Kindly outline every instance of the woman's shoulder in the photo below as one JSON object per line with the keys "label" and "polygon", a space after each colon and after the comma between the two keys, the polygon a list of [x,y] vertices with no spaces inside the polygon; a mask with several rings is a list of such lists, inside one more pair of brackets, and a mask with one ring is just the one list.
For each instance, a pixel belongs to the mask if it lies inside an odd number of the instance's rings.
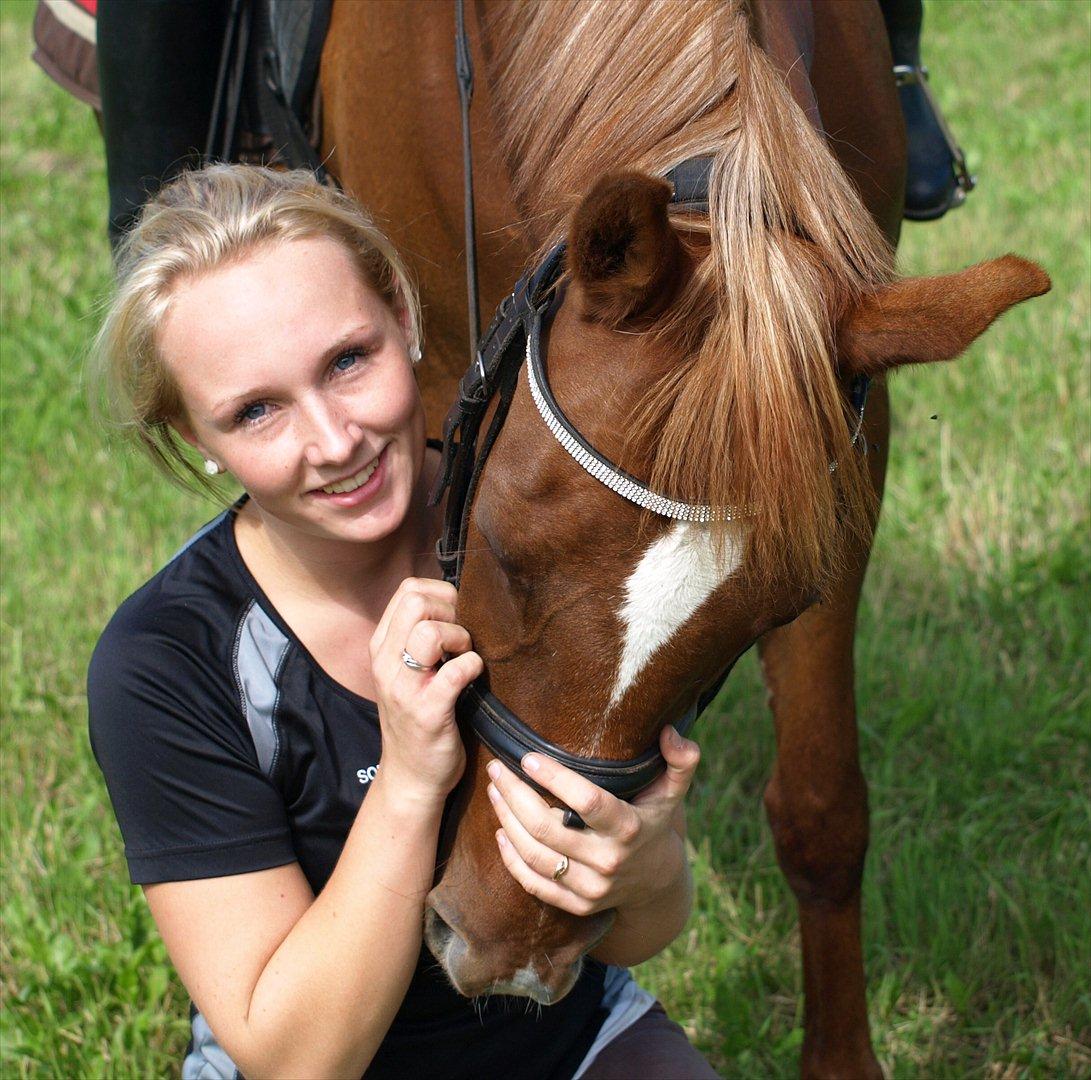
{"label": "woman's shoulder", "polygon": [[260,744],[247,711],[243,630],[257,602],[231,564],[230,519],[219,518],[200,532],[157,573],[122,603],[101,635],[90,662],[87,681],[88,731],[92,751],[102,772],[124,839],[133,882],[144,884],[243,873],[295,861],[282,798],[262,757],[267,739]]}
{"label": "woman's shoulder", "polygon": [[199,671],[202,683],[226,677],[230,671],[230,659],[240,620],[255,601],[245,581],[234,566],[230,541],[231,511],[226,511],[201,529],[153,576],[122,602],[101,633],[91,658],[88,674],[89,690],[132,677],[174,681],[190,679]]}
{"label": "woman's shoulder", "polygon": [[87,674],[88,715],[92,744],[100,758],[112,747],[123,750],[113,757],[126,759],[138,743],[145,750],[183,743],[229,745],[243,757],[254,757],[244,711],[240,672],[241,631],[257,604],[245,581],[232,567],[229,518],[221,515],[188,541],[165,566],[121,604],[101,634],[90,659]]}

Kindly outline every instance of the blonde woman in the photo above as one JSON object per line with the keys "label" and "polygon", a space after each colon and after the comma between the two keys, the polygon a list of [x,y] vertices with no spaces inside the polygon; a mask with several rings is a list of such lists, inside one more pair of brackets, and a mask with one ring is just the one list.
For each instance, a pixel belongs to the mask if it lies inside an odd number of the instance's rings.
{"label": "blonde woman", "polygon": [[[119,609],[100,639],[89,672],[90,734],[124,838],[131,878],[142,887],[170,955],[193,1000],[193,1034],[183,1076],[696,1077],[716,1075],[626,970],[590,961],[570,995],[543,1011],[498,996],[475,1004],[454,993],[422,946],[423,904],[432,880],[441,813],[465,765],[453,703],[483,668],[433,558],[438,519],[424,498],[439,458],[427,446],[414,366],[420,355],[420,319],[413,290],[396,252],[358,206],[304,174],[219,165],[181,176],[149,203],[119,251],[119,289],[97,341],[96,362],[119,416],[165,470],[197,483],[227,470],[245,491]],[[633,918],[646,930],[637,962],[657,952],[681,929],[690,908],[690,880],[673,814],[643,817],[644,843],[623,850],[604,827],[596,842],[626,852],[616,879],[643,883]],[[680,802],[697,762],[695,744],[664,739],[673,802]]]}

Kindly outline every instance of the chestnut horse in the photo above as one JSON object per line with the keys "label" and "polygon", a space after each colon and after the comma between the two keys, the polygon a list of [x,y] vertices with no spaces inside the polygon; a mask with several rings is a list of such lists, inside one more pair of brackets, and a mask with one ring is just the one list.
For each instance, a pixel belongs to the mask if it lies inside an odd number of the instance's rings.
{"label": "chestnut horse", "polygon": [[[553,392],[585,439],[620,468],[674,499],[745,509],[740,519],[703,525],[661,519],[625,501],[578,468],[544,426],[522,376],[473,505],[458,611],[486,662],[492,691],[538,733],[575,754],[633,758],[757,641],[774,711],[778,758],[765,797],[779,861],[799,902],[806,1002],[803,1071],[811,1075],[878,1075],[868,1033],[860,936],[860,885],[868,832],[867,788],[859,766],[853,682],[853,626],[885,472],[889,419],[882,374],[900,364],[952,359],[1009,306],[1049,288],[1038,267],[1011,256],[938,279],[896,280],[892,267],[905,169],[904,134],[877,4],[775,2],[476,3],[466,7],[478,83],[473,111],[478,247],[484,322],[527,264],[559,240],[567,239],[566,290],[544,341]],[[421,286],[427,342],[422,392],[435,431],[466,365],[461,162],[452,3],[413,0],[400,4],[336,4],[323,60],[324,152],[342,184],[374,211],[413,266]],[[429,901],[427,941],[460,992],[522,992],[547,1003],[564,995],[609,917],[571,917],[525,894],[499,862],[484,770],[489,755],[470,745],[457,834]],[[708,215],[668,207],[669,187],[657,178],[683,160],[714,153]],[[853,443],[846,387],[860,373],[876,378],[862,427],[866,456]]]}

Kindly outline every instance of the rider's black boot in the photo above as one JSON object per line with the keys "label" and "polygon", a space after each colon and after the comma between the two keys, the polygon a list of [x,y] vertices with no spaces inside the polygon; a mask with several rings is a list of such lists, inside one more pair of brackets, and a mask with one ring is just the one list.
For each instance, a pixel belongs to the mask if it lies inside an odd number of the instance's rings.
{"label": "rider's black boot", "polygon": [[963,201],[974,182],[967,172],[963,155],[950,133],[928,88],[927,73],[920,60],[920,38],[923,15],[921,0],[879,0],[888,32],[901,105],[906,122],[908,145],[908,168],[904,217],[914,220],[933,220]]}
{"label": "rider's black boot", "polygon": [[110,205],[108,230],[114,246],[130,225],[147,197],[184,168],[198,163],[207,135],[227,13],[227,0],[140,0],[139,4],[120,0],[100,0],[97,12],[97,43]]}

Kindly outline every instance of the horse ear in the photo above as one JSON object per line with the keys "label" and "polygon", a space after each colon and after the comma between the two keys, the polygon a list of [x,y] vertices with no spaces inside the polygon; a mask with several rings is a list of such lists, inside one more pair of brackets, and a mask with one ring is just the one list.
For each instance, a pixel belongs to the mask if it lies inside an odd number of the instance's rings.
{"label": "horse ear", "polygon": [[1034,263],[1011,254],[973,266],[958,273],[936,277],[903,279],[867,295],[841,319],[838,329],[839,366],[848,374],[876,375],[903,364],[924,363],[954,359],[988,328],[995,319],[1016,304],[1049,291],[1051,283],[1047,274]]}
{"label": "horse ear", "polygon": [[604,176],[583,200],[573,216],[568,243],[568,263],[583,316],[614,326],[639,317],[651,317],[662,311],[674,296],[682,269],[682,247],[666,213],[673,191],[668,183],[635,171]]}

